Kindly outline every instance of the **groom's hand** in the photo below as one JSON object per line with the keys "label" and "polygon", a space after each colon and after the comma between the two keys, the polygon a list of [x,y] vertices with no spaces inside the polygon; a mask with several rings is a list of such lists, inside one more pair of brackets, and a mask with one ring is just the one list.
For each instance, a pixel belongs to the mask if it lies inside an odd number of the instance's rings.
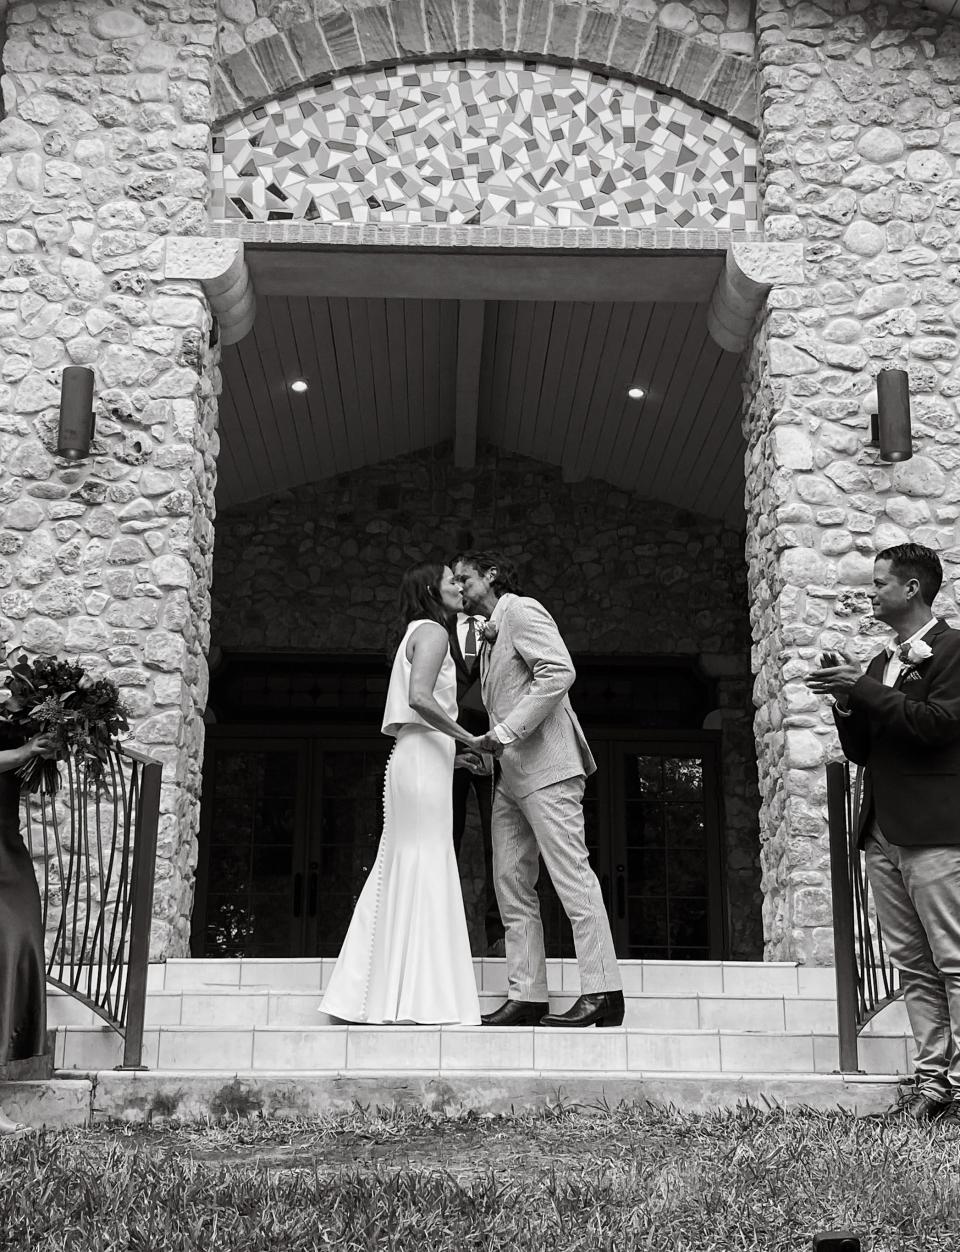
{"label": "groom's hand", "polygon": [[479,740],[478,745],[480,750],[492,753],[495,757],[499,757],[503,751],[504,746],[493,730],[486,732]]}

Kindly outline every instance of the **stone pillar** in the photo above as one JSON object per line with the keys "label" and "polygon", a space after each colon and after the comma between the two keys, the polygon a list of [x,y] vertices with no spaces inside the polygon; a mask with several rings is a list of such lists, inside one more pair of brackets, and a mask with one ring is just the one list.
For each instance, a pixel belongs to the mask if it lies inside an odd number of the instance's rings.
{"label": "stone pillar", "polygon": [[[198,280],[173,281],[165,275],[166,236],[205,230],[209,141],[209,86],[216,39],[216,6],[203,0],[185,6],[150,0],[128,9],[90,0],[11,5],[3,61],[6,116],[0,123],[0,633],[7,645],[68,655],[118,681],[131,712],[134,743],[165,763],[155,908],[154,956],[186,953],[194,867],[206,672],[216,438],[215,363],[208,298]],[[73,466],[54,456],[61,370],[68,364],[86,364],[95,370],[97,433],[90,460]]]}
{"label": "stone pillar", "polygon": [[[839,753],[831,717],[801,681],[822,648],[843,646],[862,659],[876,650],[882,630],[872,620],[867,593],[876,551],[909,538],[940,549],[947,576],[938,612],[953,614],[960,561],[956,524],[960,509],[960,433],[956,397],[960,395],[957,225],[960,219],[960,25],[924,8],[869,5],[857,0],[758,0],[757,30],[761,79],[762,206],[766,240],[802,242],[804,266],[796,281],[772,285],[754,344],[748,378],[747,441],[748,552],[754,641],[756,724],[762,804],[762,861],[767,957],[814,962],[833,958],[823,763]],[[913,401],[915,457],[899,466],[886,465],[866,445],[879,368],[908,367]]]}

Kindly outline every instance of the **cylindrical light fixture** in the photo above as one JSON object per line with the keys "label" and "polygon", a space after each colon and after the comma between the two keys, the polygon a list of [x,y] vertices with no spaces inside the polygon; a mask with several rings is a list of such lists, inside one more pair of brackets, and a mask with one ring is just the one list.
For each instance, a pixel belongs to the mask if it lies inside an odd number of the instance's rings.
{"label": "cylindrical light fixture", "polygon": [[880,459],[889,462],[900,462],[910,459],[913,454],[908,376],[907,371],[893,368],[886,368],[879,371],[877,378],[877,420]]}
{"label": "cylindrical light fixture", "polygon": [[92,369],[82,366],[68,366],[63,369],[61,385],[60,418],[56,454],[70,460],[79,460],[88,456],[94,433],[93,392],[94,374]]}

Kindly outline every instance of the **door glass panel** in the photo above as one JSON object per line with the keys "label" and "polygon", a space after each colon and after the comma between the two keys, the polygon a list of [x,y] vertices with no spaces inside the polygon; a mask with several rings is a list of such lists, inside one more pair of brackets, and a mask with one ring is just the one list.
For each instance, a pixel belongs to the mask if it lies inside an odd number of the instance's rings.
{"label": "door glass panel", "polygon": [[205,787],[205,801],[209,806],[208,890],[203,951],[209,956],[288,956],[292,939],[290,900],[296,832],[296,802],[300,776],[300,754],[298,748],[274,751],[253,747],[217,746],[211,753],[212,786]]}
{"label": "door glass panel", "polygon": [[317,880],[308,892],[309,954],[332,957],[338,955],[357,900],[376,858],[382,826],[383,778],[389,747],[385,742],[383,747],[331,749],[324,747],[320,761],[317,796],[314,810],[317,815],[311,834],[308,872]]}
{"label": "door glass panel", "polygon": [[629,950],[620,954],[636,959],[704,958],[710,954],[708,846],[703,756],[646,751],[622,754],[623,793],[620,800],[626,871],[626,918],[614,917],[614,925]]}

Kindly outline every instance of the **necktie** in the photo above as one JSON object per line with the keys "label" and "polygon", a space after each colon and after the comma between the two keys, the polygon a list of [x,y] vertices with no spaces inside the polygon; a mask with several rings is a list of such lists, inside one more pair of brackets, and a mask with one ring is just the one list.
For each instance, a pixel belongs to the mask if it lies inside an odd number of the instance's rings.
{"label": "necktie", "polygon": [[464,659],[469,669],[473,669],[476,663],[477,655],[477,637],[475,625],[475,618],[471,615],[467,620],[467,629],[464,650]]}

